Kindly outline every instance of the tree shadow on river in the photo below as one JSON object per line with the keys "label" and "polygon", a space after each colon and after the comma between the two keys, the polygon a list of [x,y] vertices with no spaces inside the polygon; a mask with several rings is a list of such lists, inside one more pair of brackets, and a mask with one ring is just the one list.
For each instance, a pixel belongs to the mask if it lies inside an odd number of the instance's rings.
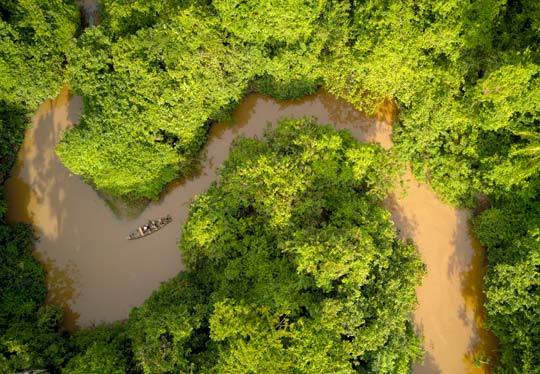
{"label": "tree shadow on river", "polygon": [[[44,102],[34,117],[31,126],[25,133],[25,139],[10,178],[6,183],[7,197],[9,202],[8,219],[11,223],[22,222],[33,225],[39,240],[36,244],[35,256],[39,259],[45,269],[48,292],[47,302],[62,306],[65,313],[66,327],[74,326],[78,314],[73,312],[68,304],[78,296],[77,287],[78,270],[74,263],[60,264],[44,254],[43,248],[49,248],[54,251],[58,238],[65,235],[66,230],[73,230],[72,237],[78,237],[77,228],[70,225],[73,218],[68,212],[78,211],[67,207],[78,205],[77,194],[69,191],[70,184],[65,182],[71,175],[58,159],[54,150],[66,126],[79,120],[82,102],[75,99],[64,89],[57,99]],[[78,214],[86,214],[81,209]]]}
{"label": "tree shadow on river", "polygon": [[415,217],[408,217],[405,211],[398,201],[406,196],[404,192],[400,192],[399,194],[397,193],[393,193],[386,198],[383,203],[383,207],[391,212],[393,222],[396,229],[397,234],[400,239],[405,240],[413,238],[415,232],[418,225],[417,221]]}
{"label": "tree shadow on river", "polygon": [[61,267],[57,265],[55,260],[49,257],[45,258],[38,254],[37,257],[45,269],[47,269],[46,280],[46,285],[48,290],[46,303],[61,306],[63,311],[63,325],[68,331],[72,331],[76,328],[76,324],[81,314],[74,311],[71,306],[71,301],[79,297],[81,292],[77,291],[80,287],[77,281],[80,272],[76,264],[72,262],[68,262],[65,266]]}
{"label": "tree shadow on river", "polygon": [[[484,291],[484,278],[486,270],[485,250],[473,233],[469,212],[464,216],[455,232],[454,242],[457,250],[452,256],[449,263],[449,275],[458,275],[459,277],[464,304],[459,311],[459,315],[463,322],[472,329],[473,335],[469,342],[464,360],[472,366],[477,359],[488,359],[491,366],[498,358],[498,348],[495,336],[484,328],[486,316],[484,306],[486,299]],[[481,372],[491,372],[490,367],[485,366],[477,369]],[[463,254],[460,250],[463,246],[467,248],[467,253]]]}
{"label": "tree shadow on river", "polygon": [[[419,362],[412,364],[412,372],[415,374],[438,374],[443,373],[437,362],[431,353],[425,348],[423,359]],[[424,329],[422,324],[416,324],[415,329],[416,334],[422,337]],[[430,348],[432,349],[433,342],[428,342],[424,340],[422,343],[423,347],[426,347],[426,345],[431,345]]]}

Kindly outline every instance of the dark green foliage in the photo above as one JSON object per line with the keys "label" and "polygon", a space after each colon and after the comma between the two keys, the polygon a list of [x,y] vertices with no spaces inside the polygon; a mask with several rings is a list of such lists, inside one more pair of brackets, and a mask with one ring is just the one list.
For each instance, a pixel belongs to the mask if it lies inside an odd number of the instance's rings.
{"label": "dark green foliage", "polygon": [[61,373],[70,374],[104,373],[119,374],[125,374],[134,372],[131,366],[132,358],[131,341],[126,334],[124,325],[118,323],[111,326],[102,325],[92,329],[84,329],[77,332],[71,337],[71,347],[72,351],[77,353],[67,364]]}
{"label": "dark green foliage", "polygon": [[10,104],[5,101],[0,101],[0,184],[3,185],[16,158],[18,147],[22,142],[24,131],[27,125],[27,110],[26,108]]}
{"label": "dark green foliage", "polygon": [[4,211],[0,211],[0,288],[2,295],[0,302],[0,371],[5,372],[35,368],[54,368],[63,365],[67,352],[66,343],[62,336],[60,325],[63,313],[59,307],[43,306],[46,293],[43,270],[37,261],[32,255],[34,237],[29,227],[21,224],[10,226],[5,223]]}
{"label": "dark green foliage", "polygon": [[257,79],[254,84],[256,90],[261,93],[275,98],[280,100],[295,99],[314,93],[320,87],[320,81],[314,80],[315,81],[287,79],[289,80],[277,80],[269,76],[265,76],[265,77]]}
{"label": "dark green foliage", "polygon": [[198,366],[205,362],[209,363],[214,359],[211,354],[205,354],[205,345],[208,340],[208,332],[207,319],[211,306],[207,304],[207,298],[208,292],[199,280],[199,276],[190,272],[182,272],[174,279],[165,283],[157,290],[151,296],[143,305],[130,312],[129,331],[133,344],[133,353],[139,367],[146,373],[180,372],[185,373],[191,372]]}
{"label": "dark green foliage", "polygon": [[17,320],[22,321],[31,318],[44,301],[46,292],[44,285],[44,273],[38,262],[32,257],[33,241],[33,234],[28,226],[20,224],[13,226],[1,226],[0,231],[0,248],[1,252],[0,285],[2,292],[2,302],[0,306],[0,329],[4,330],[8,328],[10,324]]}
{"label": "dark green foliage", "polygon": [[[78,15],[74,4],[58,0],[26,0],[22,1],[0,1],[0,184],[4,183],[13,164],[27,124],[28,116],[44,99],[53,97],[62,83],[62,76],[66,50],[77,27]],[[63,365],[67,351],[60,327],[62,312],[58,307],[44,306],[46,292],[43,269],[32,255],[34,235],[29,227],[24,225],[7,225],[5,219],[6,207],[3,195],[3,188],[0,189],[0,372],[7,373],[28,369],[45,368],[53,370]]]}
{"label": "dark green foliage", "polygon": [[135,342],[135,359],[145,372],[271,372],[341,372],[408,373],[411,361],[421,357],[419,343],[408,323],[415,301],[414,287],[420,283],[422,267],[415,248],[398,240],[389,213],[380,207],[381,200],[387,193],[395,176],[390,158],[378,147],[359,143],[347,132],[313,124],[312,120],[284,121],[263,140],[238,139],[220,173],[221,181],[194,201],[179,246],[188,270],[163,286],[141,307],[135,309],[130,316],[130,329]]}
{"label": "dark green foliage", "polygon": [[0,1],[0,12],[2,16],[0,20],[0,101],[12,105],[18,105],[28,111],[33,111],[44,99],[53,97],[60,87],[63,68],[65,61],[65,52],[69,47],[78,24],[78,15],[75,5],[61,0],[26,0],[22,1]]}
{"label": "dark green foliage", "polygon": [[537,314],[540,309],[540,203],[536,201],[522,201],[514,199],[503,202],[485,212],[475,221],[475,230],[481,241],[488,249],[488,272],[486,278],[485,290],[487,298],[486,307],[488,315],[488,326],[499,339],[502,350],[499,369],[500,373],[514,372],[533,373],[540,367],[540,357],[538,349],[540,345],[540,321]]}
{"label": "dark green foliage", "polygon": [[[6,330],[2,332],[0,339],[2,355],[8,368],[14,371],[19,371],[24,369],[43,368],[47,368],[53,371],[63,365],[68,352],[65,338],[61,332],[61,327],[62,311],[60,307],[52,306],[43,306],[34,312],[32,316],[23,320],[14,320]],[[33,284],[33,290],[44,289],[43,283]]]}

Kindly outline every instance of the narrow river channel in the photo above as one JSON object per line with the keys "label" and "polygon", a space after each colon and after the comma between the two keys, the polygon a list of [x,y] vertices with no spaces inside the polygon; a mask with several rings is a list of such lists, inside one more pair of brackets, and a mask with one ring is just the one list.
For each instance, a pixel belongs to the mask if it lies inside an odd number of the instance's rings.
{"label": "narrow river channel", "polygon": [[[376,141],[386,148],[392,147],[390,135],[394,114],[392,105],[382,105],[375,117],[369,117],[357,111],[349,104],[322,91],[298,101],[278,102],[257,94],[249,95],[233,113],[234,125],[218,124],[212,127],[206,149],[206,158],[199,173],[179,183],[172,183],[159,202],[152,202],[137,219],[129,220],[116,217],[95,191],[67,170],[60,162],[54,151],[63,131],[79,121],[83,109],[81,98],[64,89],[55,100],[44,102],[34,116],[10,179],[7,183],[8,217],[11,222],[26,222],[32,224],[40,238],[36,245],[36,255],[47,270],[48,302],[62,305],[66,313],[65,325],[68,329],[127,318],[130,309],[142,303],[158,285],[182,270],[177,244],[181,226],[187,218],[189,203],[195,195],[204,192],[217,177],[216,170],[226,158],[232,141],[237,136],[261,136],[268,123],[274,124],[281,117],[296,118],[307,115],[316,116],[320,123],[332,123],[338,128],[347,128],[360,140],[365,142]],[[426,355],[424,364],[414,366],[414,373],[483,373],[489,369],[474,369],[472,363],[474,354],[492,355],[496,345],[493,337],[481,328],[484,318],[482,307],[483,250],[471,235],[468,222],[470,213],[442,203],[428,187],[417,182],[408,173],[405,184],[406,195],[398,191],[386,201],[401,236],[414,239],[429,272],[417,292],[419,305],[414,317],[416,327],[423,336]],[[163,216],[170,213],[174,221],[158,233],[142,240],[125,241],[126,234],[149,219]]]}

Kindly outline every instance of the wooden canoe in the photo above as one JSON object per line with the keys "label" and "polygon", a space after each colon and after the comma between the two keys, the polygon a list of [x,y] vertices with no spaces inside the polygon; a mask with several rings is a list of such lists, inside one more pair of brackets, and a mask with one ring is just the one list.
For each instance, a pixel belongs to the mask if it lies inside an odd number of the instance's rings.
{"label": "wooden canoe", "polygon": [[126,239],[131,240],[142,238],[152,234],[158,231],[172,221],[172,216],[168,215],[165,217],[154,220],[150,220],[144,225],[139,227],[134,231],[127,236]]}

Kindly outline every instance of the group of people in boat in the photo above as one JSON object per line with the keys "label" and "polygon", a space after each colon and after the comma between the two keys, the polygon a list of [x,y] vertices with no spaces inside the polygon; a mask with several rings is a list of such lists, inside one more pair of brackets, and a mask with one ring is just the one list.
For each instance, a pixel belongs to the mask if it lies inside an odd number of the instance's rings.
{"label": "group of people in boat", "polygon": [[125,238],[129,240],[132,239],[136,239],[144,237],[152,233],[157,231],[172,221],[172,218],[169,214],[165,217],[153,220],[149,220],[145,225],[138,227],[136,231],[130,234]]}
{"label": "group of people in boat", "polygon": [[142,225],[142,230],[143,234],[146,234],[156,230],[156,229],[160,227],[160,225],[158,225],[160,220],[149,220],[147,224],[143,226]]}
{"label": "group of people in boat", "polygon": [[142,227],[142,233],[145,234],[153,232],[167,224],[170,223],[171,219],[172,219],[170,215],[167,215],[167,217],[158,219],[156,220],[149,220],[147,224]]}

